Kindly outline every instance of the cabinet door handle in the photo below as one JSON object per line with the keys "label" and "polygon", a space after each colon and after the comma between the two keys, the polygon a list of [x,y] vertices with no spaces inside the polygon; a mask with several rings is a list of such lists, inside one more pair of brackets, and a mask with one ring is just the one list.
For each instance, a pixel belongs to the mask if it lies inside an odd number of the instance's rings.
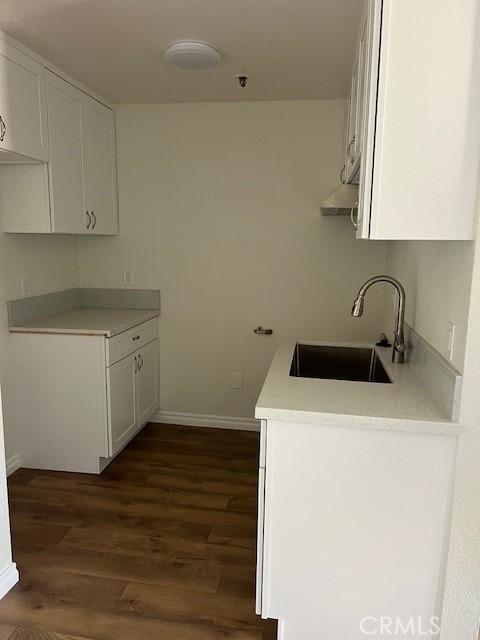
{"label": "cabinet door handle", "polygon": [[88,231],[89,230],[92,222],[91,216],[89,212],[87,210],[86,212],[86,217],[88,218],[88,222],[86,227]]}
{"label": "cabinet door handle", "polygon": [[[357,228],[358,230],[358,200],[351,209],[350,214],[350,218],[352,223],[356,230]],[[355,209],[357,212],[356,217],[355,214]]]}
{"label": "cabinet door handle", "polygon": [[144,361],[142,356],[140,355],[139,357],[141,362],[140,365],[140,369],[144,368],[143,367]]}
{"label": "cabinet door handle", "polygon": [[1,116],[0,117],[0,142],[3,142],[5,138],[7,130],[5,122]]}
{"label": "cabinet door handle", "polygon": [[341,171],[340,176],[340,181],[343,185],[344,183],[346,167],[345,164],[344,164]]}
{"label": "cabinet door handle", "polygon": [[141,336],[139,335],[141,334],[137,334],[137,335],[132,337],[133,342],[134,341],[139,340]]}
{"label": "cabinet door handle", "polygon": [[92,230],[94,230],[96,226],[97,222],[96,216],[93,210],[91,213],[92,217],[93,215],[94,222],[93,220]]}
{"label": "cabinet door handle", "polygon": [[137,356],[135,356],[134,359],[134,373],[137,373],[138,369],[138,363]]}
{"label": "cabinet door handle", "polygon": [[347,157],[350,158],[350,151],[355,142],[355,134],[352,139],[351,139],[347,148]]}

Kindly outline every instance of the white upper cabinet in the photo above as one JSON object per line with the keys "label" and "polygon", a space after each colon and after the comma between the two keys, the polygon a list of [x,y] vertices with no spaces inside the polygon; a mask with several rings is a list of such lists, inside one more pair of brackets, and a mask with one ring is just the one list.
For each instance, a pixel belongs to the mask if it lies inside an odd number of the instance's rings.
{"label": "white upper cabinet", "polygon": [[[0,41],[0,150],[3,154],[8,153],[11,161],[21,162],[27,160],[48,161],[48,145],[45,88],[45,67],[5,42]],[[0,161],[9,161],[7,157],[0,157]]]}
{"label": "white upper cabinet", "polygon": [[45,67],[35,60],[4,41],[0,33],[0,206],[3,231],[13,233],[43,233],[115,235],[118,231],[117,212],[114,112],[76,86]]}
{"label": "white upper cabinet", "polygon": [[474,238],[474,218],[480,150],[478,117],[479,109],[478,73],[475,66],[476,50],[477,2],[473,0],[458,0],[454,3],[443,0],[369,0],[365,52],[363,139],[361,144],[360,183],[357,238],[384,239],[462,240]]}
{"label": "white upper cabinet", "polygon": [[114,119],[113,111],[84,94],[82,100],[83,154],[86,214],[91,219],[90,232],[101,234],[115,234],[117,230],[116,171],[115,166],[115,142]]}
{"label": "white upper cabinet", "polygon": [[84,189],[82,139],[82,93],[54,74],[47,72],[47,96],[50,148],[49,180],[50,184],[50,204],[52,227],[52,232],[63,233],[84,233],[86,229],[86,211]]}

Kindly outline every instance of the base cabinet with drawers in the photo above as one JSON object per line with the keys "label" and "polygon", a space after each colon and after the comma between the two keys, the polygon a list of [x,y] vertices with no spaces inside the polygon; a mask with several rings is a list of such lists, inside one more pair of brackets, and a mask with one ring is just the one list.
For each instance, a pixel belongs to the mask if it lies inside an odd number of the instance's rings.
{"label": "base cabinet with drawers", "polygon": [[111,338],[101,335],[12,333],[12,351],[14,355],[8,392],[10,418],[20,436],[21,462],[23,467],[87,473],[100,473],[106,466],[150,419],[159,407],[159,356],[158,319],[154,318]]}

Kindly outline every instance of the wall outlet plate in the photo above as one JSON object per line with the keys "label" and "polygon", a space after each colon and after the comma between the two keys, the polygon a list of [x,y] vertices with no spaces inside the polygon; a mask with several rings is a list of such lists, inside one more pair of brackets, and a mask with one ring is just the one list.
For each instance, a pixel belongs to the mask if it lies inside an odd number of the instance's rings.
{"label": "wall outlet plate", "polygon": [[231,375],[231,388],[234,389],[242,389],[243,387],[243,373],[241,372],[232,372]]}
{"label": "wall outlet plate", "polygon": [[21,280],[20,285],[21,283],[21,295],[24,297],[30,295],[31,291],[30,288],[30,282],[28,278],[22,276],[20,280]]}
{"label": "wall outlet plate", "polygon": [[133,270],[129,268],[123,268],[123,281],[124,285],[128,286],[133,284],[134,281]]}

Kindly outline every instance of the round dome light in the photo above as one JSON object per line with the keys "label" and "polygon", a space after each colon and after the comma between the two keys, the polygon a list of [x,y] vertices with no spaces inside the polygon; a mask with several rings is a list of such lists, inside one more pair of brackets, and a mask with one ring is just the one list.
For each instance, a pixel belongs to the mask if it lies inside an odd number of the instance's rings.
{"label": "round dome light", "polygon": [[187,42],[176,42],[170,45],[166,50],[164,56],[166,61],[182,69],[196,70],[207,69],[216,65],[220,60],[220,54],[214,48],[207,44],[200,42]]}

